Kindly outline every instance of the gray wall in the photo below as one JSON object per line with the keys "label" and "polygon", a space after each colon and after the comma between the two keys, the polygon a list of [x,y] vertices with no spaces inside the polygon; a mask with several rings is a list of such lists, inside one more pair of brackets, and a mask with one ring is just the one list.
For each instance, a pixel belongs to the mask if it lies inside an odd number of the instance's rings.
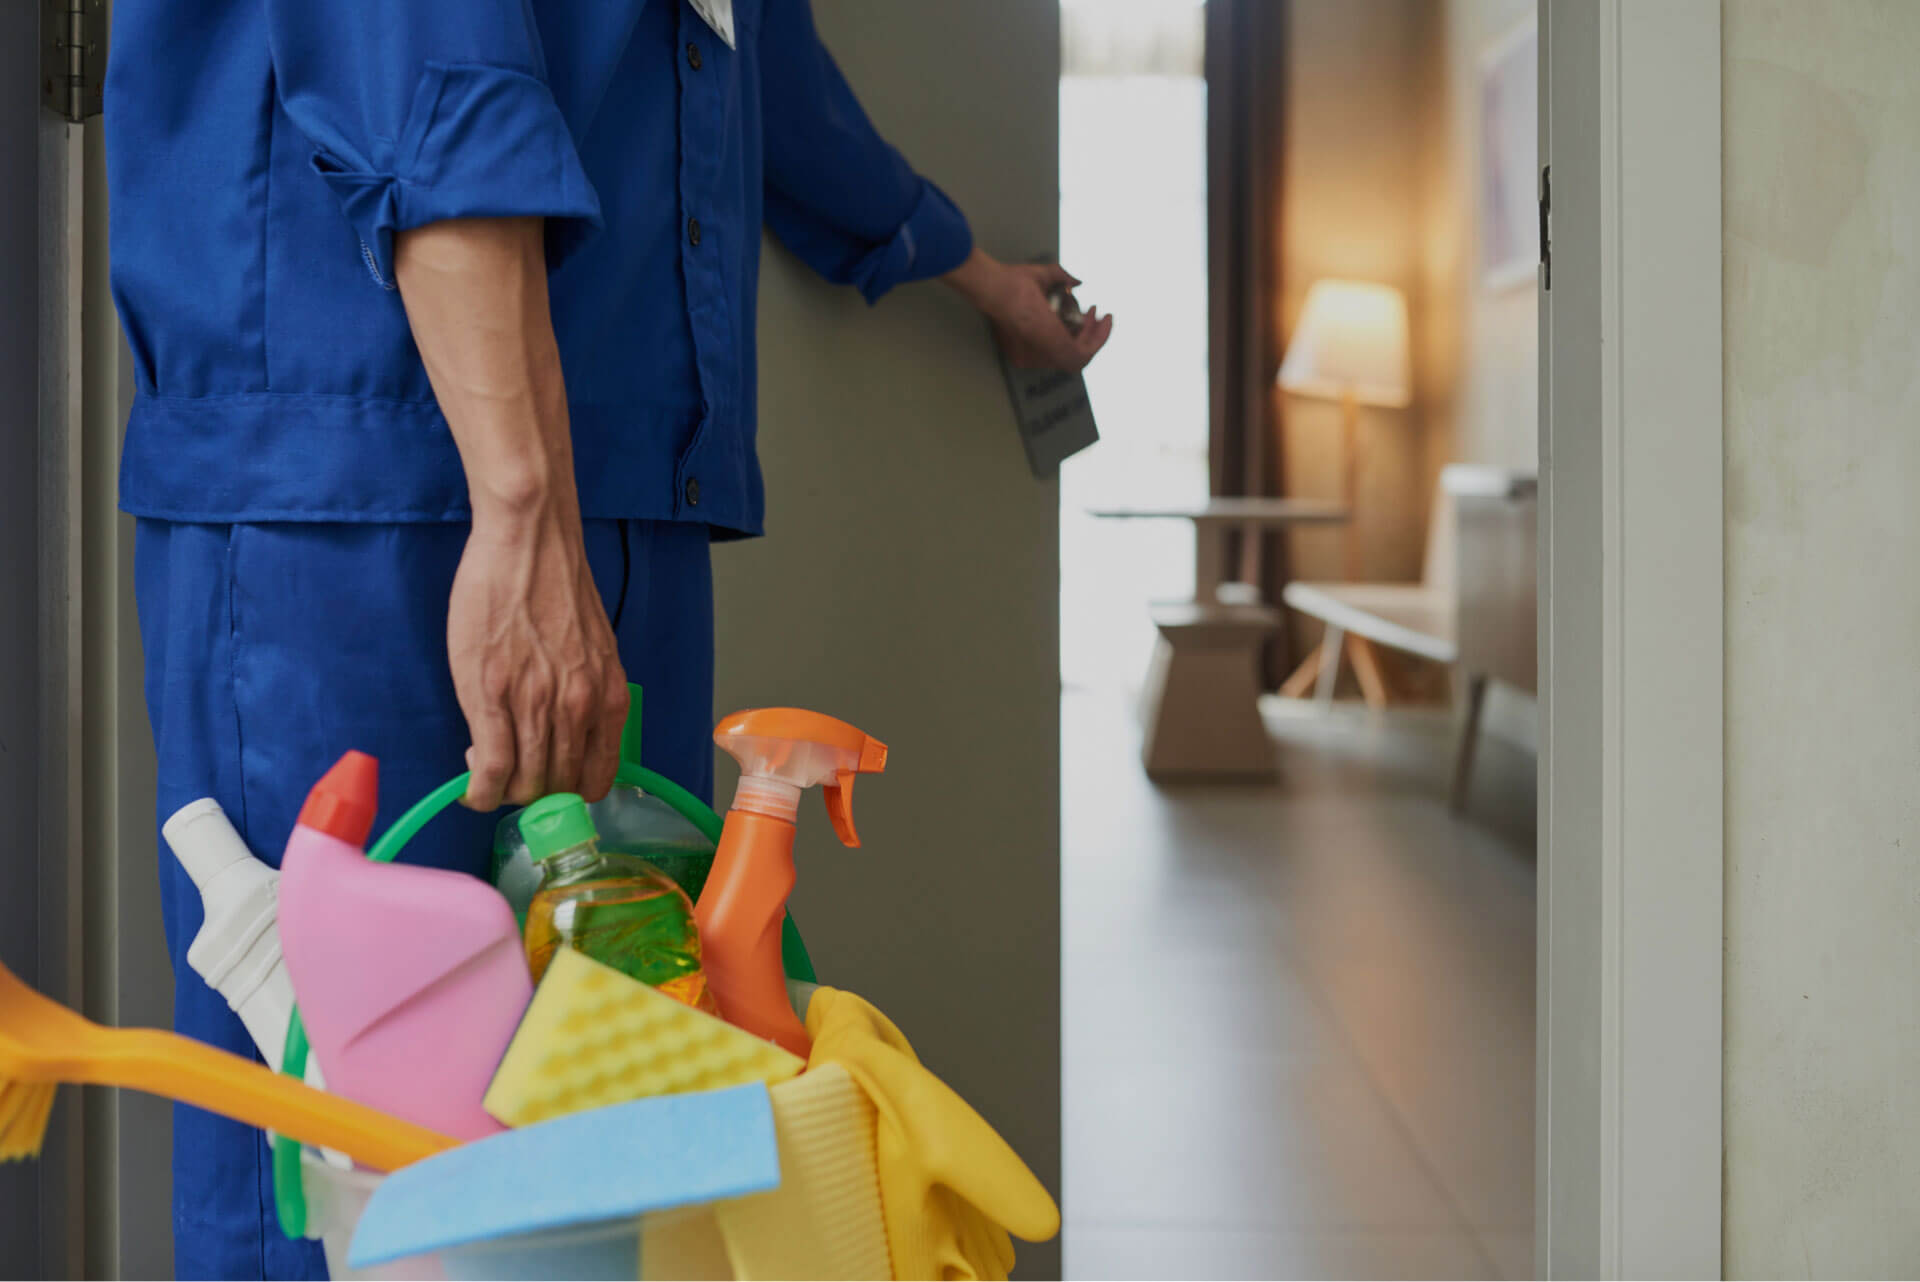
{"label": "gray wall", "polygon": [[1807,5],[1797,0],[1727,0],[1723,17],[1726,511],[1726,839],[1725,1268],[1728,1276],[1910,1276],[1920,1269],[1920,1096],[1914,1088],[1920,1057],[1920,627],[1920,522],[1912,493],[1920,468],[1920,94],[1920,6],[1903,0]]}
{"label": "gray wall", "polygon": [[[899,1023],[926,1061],[995,1124],[1057,1194],[1059,1170],[1057,494],[1028,476],[982,321],[940,285],[908,286],[870,310],[853,292],[826,287],[769,242],[761,310],[761,452],[769,487],[768,539],[716,548],[719,711],[761,703],[801,704],[843,716],[891,745],[888,773],[859,783],[855,799],[864,848],[849,852],[836,843],[817,800],[803,812],[795,909],[825,980],[866,994]],[[1054,249],[1057,218],[1057,10],[1054,0],[984,0],[962,5],[814,0],[820,30],[884,134],[968,212],[980,241],[1004,258]],[[1058,1244],[1020,1250],[1023,1274],[1060,1276]]]}

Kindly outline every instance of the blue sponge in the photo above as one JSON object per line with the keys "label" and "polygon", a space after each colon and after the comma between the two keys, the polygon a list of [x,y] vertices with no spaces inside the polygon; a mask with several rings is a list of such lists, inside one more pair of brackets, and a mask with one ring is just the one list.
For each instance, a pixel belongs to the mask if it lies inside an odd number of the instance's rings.
{"label": "blue sponge", "polygon": [[767,1191],[780,1185],[778,1148],[770,1097],[764,1084],[752,1083],[722,1090],[645,1098],[571,1115],[464,1144],[391,1174],[377,1187],[357,1226],[348,1261],[356,1268],[479,1241],[641,1215],[647,1212]]}

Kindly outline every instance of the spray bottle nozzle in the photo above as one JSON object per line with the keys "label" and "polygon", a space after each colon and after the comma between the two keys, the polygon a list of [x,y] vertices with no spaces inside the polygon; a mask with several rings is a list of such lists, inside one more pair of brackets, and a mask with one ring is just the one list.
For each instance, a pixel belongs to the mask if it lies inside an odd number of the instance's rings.
{"label": "spray bottle nozzle", "polygon": [[883,772],[887,757],[886,745],[847,723],[821,713],[791,708],[765,708],[741,711],[725,718],[715,730],[715,742],[740,763],[742,779],[732,807],[792,822],[797,813],[799,793],[807,787],[821,786],[829,816],[842,843],[854,848],[860,844],[852,813],[851,792],[856,774]]}

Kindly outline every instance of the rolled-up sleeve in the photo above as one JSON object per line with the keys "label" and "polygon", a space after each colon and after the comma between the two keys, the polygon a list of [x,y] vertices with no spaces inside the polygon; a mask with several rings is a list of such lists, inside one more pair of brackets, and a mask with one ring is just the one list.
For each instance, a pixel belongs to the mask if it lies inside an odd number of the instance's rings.
{"label": "rolled-up sleeve", "polygon": [[807,0],[765,0],[761,47],[766,221],[779,240],[827,279],[855,286],[872,303],[897,284],[943,274],[965,261],[974,243],[965,217],[943,191],[913,171],[901,155],[880,137],[817,34]]}
{"label": "rolled-up sleeve", "polygon": [[332,189],[356,234],[368,269],[380,284],[392,287],[394,233],[454,217],[542,216],[549,220],[549,256],[556,260],[600,223],[599,203],[547,80],[539,36],[527,0],[267,0],[275,91],[285,112],[313,147],[312,165]]}

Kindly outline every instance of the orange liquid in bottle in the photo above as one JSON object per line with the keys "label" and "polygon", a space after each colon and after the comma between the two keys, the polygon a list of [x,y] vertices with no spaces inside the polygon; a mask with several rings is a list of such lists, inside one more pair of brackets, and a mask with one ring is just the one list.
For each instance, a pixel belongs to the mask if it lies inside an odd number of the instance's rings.
{"label": "orange liquid in bottle", "polygon": [[602,876],[570,883],[565,881],[543,888],[533,897],[527,916],[525,946],[532,977],[538,982],[559,946],[571,947],[692,1007],[717,1015],[718,1009],[702,970],[701,944],[691,905],[684,892],[662,873],[639,860],[621,860],[646,871],[641,875]]}

